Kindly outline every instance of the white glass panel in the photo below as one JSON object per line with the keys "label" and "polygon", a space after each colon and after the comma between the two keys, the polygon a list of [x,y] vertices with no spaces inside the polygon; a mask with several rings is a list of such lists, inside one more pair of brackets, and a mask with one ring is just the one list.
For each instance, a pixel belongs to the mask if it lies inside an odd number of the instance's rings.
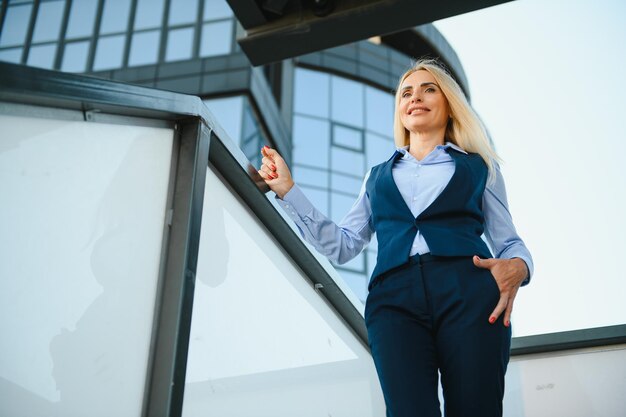
{"label": "white glass panel", "polygon": [[329,114],[329,98],[330,76],[324,73],[300,68],[297,68],[295,74],[294,103],[295,112],[321,117],[328,118]]}
{"label": "white glass panel", "polygon": [[591,416],[606,417],[623,416],[626,408],[626,345],[601,347],[592,349],[560,352],[513,357],[509,364],[505,384],[504,417],[587,417]]}
{"label": "white glass panel", "polygon": [[231,47],[233,34],[232,30],[233,26],[233,21],[231,20],[212,23],[203,24],[200,48],[200,56],[203,57],[214,56],[227,54],[231,51]]}
{"label": "white glass panel", "polygon": [[20,63],[23,50],[23,48],[19,47],[21,48],[14,48],[3,50],[0,51],[0,61],[3,61],[15,63]]}
{"label": "white glass panel", "polygon": [[173,136],[170,129],[0,116],[2,143],[0,150],[0,195],[4,196],[0,209],[0,277],[0,416],[140,416],[142,408],[160,263]]}
{"label": "white glass panel", "polygon": [[186,381],[183,416],[225,415],[232,416],[329,416],[384,416],[384,407],[375,370],[369,353],[347,328],[253,215],[233,195],[213,171],[209,169],[207,176]]}
{"label": "white glass panel", "polygon": [[347,150],[336,147],[332,148],[331,166],[333,171],[341,172],[353,175],[364,175],[364,163],[365,159],[364,154],[360,152]]}

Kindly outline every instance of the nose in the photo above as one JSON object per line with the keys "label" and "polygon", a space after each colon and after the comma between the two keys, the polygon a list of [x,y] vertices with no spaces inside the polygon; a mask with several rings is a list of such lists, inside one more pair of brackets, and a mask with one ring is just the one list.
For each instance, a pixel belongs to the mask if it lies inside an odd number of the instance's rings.
{"label": "nose", "polygon": [[418,91],[417,91],[413,94],[412,95],[411,102],[420,102],[422,101],[420,92]]}

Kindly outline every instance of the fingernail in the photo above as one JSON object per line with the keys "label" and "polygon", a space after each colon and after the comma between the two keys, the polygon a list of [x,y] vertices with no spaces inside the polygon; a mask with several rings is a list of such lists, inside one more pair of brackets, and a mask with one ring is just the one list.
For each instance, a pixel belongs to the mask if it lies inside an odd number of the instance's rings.
{"label": "fingernail", "polygon": [[493,324],[496,320],[496,318],[492,316],[489,318],[490,325],[491,324]]}
{"label": "fingernail", "polygon": [[275,165],[271,164],[271,168],[272,170],[276,170],[276,169]]}
{"label": "fingernail", "polygon": [[274,179],[277,178],[277,175],[273,173],[270,173],[269,176]]}
{"label": "fingernail", "polygon": [[510,321],[508,320],[506,320],[505,323],[504,323],[506,327],[509,327],[510,325]]}

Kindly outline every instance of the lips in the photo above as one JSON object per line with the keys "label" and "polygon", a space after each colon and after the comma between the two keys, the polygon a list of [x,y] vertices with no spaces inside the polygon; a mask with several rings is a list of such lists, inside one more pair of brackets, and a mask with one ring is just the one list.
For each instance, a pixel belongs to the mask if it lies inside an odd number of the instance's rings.
{"label": "lips", "polygon": [[413,114],[414,111],[417,111],[418,114],[430,111],[430,109],[426,107],[422,106],[415,106],[409,108],[407,113],[409,114]]}

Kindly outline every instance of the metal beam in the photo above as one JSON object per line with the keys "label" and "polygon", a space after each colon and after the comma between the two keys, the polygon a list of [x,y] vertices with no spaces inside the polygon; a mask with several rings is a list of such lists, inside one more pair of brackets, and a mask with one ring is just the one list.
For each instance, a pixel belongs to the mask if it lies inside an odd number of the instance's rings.
{"label": "metal beam", "polygon": [[255,0],[229,0],[230,5],[247,32],[245,37],[237,40],[253,65],[261,65],[377,36],[391,34],[408,28],[510,1],[511,0],[452,0],[433,2],[410,0],[328,0],[334,6],[328,15],[321,17],[315,7],[315,1],[291,1],[283,15],[269,17],[265,15],[266,23],[259,19],[255,23],[248,17],[249,10],[254,9],[262,14]]}

